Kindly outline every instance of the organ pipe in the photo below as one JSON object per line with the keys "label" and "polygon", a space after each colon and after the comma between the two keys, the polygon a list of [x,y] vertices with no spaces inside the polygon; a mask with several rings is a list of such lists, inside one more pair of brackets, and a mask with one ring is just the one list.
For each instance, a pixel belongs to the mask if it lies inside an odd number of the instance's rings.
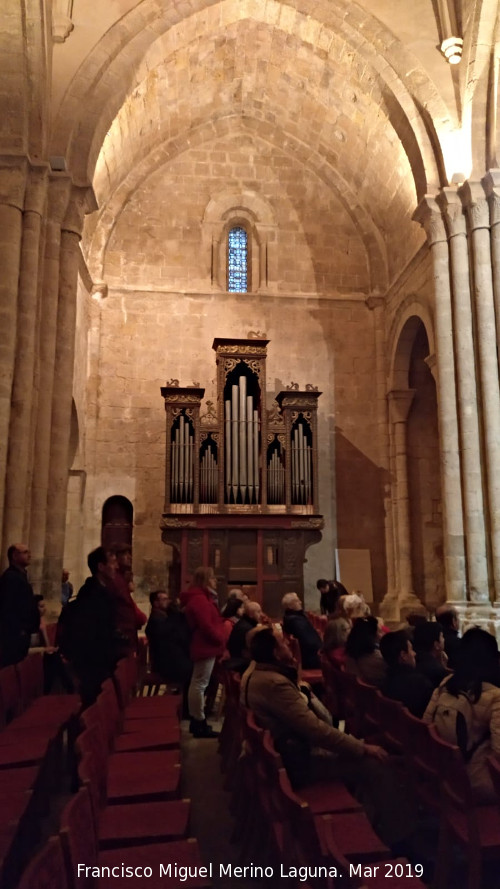
{"label": "organ pipe", "polygon": [[194,433],[190,423],[182,413],[179,418],[179,422],[175,429],[171,449],[171,498],[173,502],[186,503],[192,502],[194,490],[194,469],[193,465],[194,449]]}
{"label": "organ pipe", "polygon": [[309,504],[312,500],[312,449],[308,442],[304,424],[300,423],[294,429],[292,435],[292,502],[298,504]]}
{"label": "organ pipe", "polygon": [[226,467],[225,465],[226,473],[226,495],[228,502],[229,500],[231,481],[231,403],[228,399],[225,403],[225,445]]}
{"label": "organ pipe", "polygon": [[238,489],[238,477],[239,461],[238,456],[239,433],[238,412],[239,402],[237,385],[232,385],[231,413],[232,441],[232,472],[231,483],[234,502],[236,502]]}

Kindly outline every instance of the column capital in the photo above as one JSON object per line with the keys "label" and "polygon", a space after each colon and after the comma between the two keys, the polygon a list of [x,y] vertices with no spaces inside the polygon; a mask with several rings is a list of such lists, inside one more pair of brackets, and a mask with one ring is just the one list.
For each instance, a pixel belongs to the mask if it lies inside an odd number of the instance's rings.
{"label": "column capital", "polygon": [[447,241],[447,235],[441,211],[434,196],[430,195],[425,195],[420,202],[412,217],[413,220],[419,222],[425,230],[430,245]]}
{"label": "column capital", "polygon": [[500,222],[500,169],[490,169],[482,180],[483,187],[488,198],[490,209],[490,218],[492,227]]}
{"label": "column capital", "polygon": [[67,173],[50,173],[49,178],[48,203],[48,217],[50,221],[60,225],[65,217],[71,192],[71,179]]}
{"label": "column capital", "polygon": [[28,162],[26,157],[8,156],[0,156],[0,204],[12,206],[22,211],[24,207],[24,200],[28,171]]}
{"label": "column capital", "polygon": [[24,211],[35,213],[40,216],[43,216],[44,209],[47,197],[48,179],[48,168],[46,164],[34,165],[30,166],[24,202]]}
{"label": "column capital", "polygon": [[365,301],[367,306],[370,310],[374,310],[378,308],[383,308],[385,301],[384,297],[379,295],[369,295]]}
{"label": "column capital", "polygon": [[466,218],[463,204],[456,188],[452,187],[443,187],[440,194],[437,197],[437,202],[442,211],[448,232],[450,237],[458,235],[466,235]]}
{"label": "column capital", "polygon": [[390,419],[392,423],[405,423],[407,419],[415,394],[415,389],[405,389],[403,390],[391,390],[387,395],[389,406]]}
{"label": "column capital", "polygon": [[477,181],[472,182],[468,181],[457,191],[461,199],[469,221],[472,231],[483,228],[489,228],[490,222],[490,217],[488,201],[483,186],[481,182]]}
{"label": "column capital", "polygon": [[84,217],[86,213],[94,211],[97,207],[92,187],[72,185],[65,214],[62,223],[62,230],[76,234],[81,238]]}
{"label": "column capital", "polygon": [[438,372],[437,357],[435,352],[428,355],[424,360],[425,363],[429,369],[437,385],[437,376]]}

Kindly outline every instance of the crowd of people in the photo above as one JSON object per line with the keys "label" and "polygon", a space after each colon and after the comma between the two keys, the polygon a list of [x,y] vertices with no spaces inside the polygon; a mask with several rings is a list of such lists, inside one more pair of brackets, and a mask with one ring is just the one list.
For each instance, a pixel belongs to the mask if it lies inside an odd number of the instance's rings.
{"label": "crowd of people", "polygon": [[[28,579],[29,547],[17,543],[8,549],[8,567],[0,579],[0,666],[20,662],[33,644],[44,649],[45,692],[58,683],[69,692],[75,683],[86,706],[95,700],[104,679],[110,676],[119,658],[137,649],[137,631],[144,626],[149,645],[151,669],[184,697],[184,714],[195,738],[213,738],[217,734],[206,718],[206,693],[215,670],[233,670],[242,675],[242,700],[273,735],[286,763],[299,782],[314,768],[313,749],[319,747],[336,754],[333,769],[348,769],[345,762],[365,757],[383,763],[385,751],[339,731],[312,689],[299,683],[299,669],[318,671],[325,659],[337,669],[351,673],[407,707],[412,714],[434,724],[442,737],[460,746],[477,799],[488,800],[494,796],[486,760],[489,752],[500,753],[500,672],[498,648],[494,635],[473,627],[460,638],[457,611],[448,605],[440,606],[433,621],[421,615],[410,615],[406,625],[391,631],[373,615],[360,593],[349,593],[338,581],[317,581],[324,626],[320,636],[295,591],[283,595],[281,622],[274,622],[240,589],[231,590],[223,609],[219,605],[216,576],[211,568],[201,567],[195,571],[190,585],[178,598],[161,589],[151,593],[149,618],[134,603],[131,552],[129,546],[110,551],[99,546],[88,555],[89,576],[75,597],[67,570],[63,572],[61,590],[62,609],[54,641],[48,637],[43,596],[35,596]],[[290,650],[289,639],[297,640],[299,663]]]}

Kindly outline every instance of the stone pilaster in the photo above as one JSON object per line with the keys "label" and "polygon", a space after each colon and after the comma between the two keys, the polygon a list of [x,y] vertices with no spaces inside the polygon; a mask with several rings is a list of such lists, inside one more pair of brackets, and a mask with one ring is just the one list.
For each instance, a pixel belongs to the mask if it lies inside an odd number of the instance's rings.
{"label": "stone pilaster", "polygon": [[385,546],[387,581],[387,591],[380,607],[380,612],[388,619],[396,619],[397,599],[397,592],[395,572],[395,562],[393,516],[390,480],[390,446],[388,413],[386,391],[386,352],[384,314],[385,300],[379,296],[370,296],[367,300],[367,305],[373,312],[375,343],[377,391],[378,423],[379,463],[381,478],[381,493],[383,493]]}
{"label": "stone pilaster", "polygon": [[[27,160],[0,156],[0,329],[2,333],[0,337],[0,528],[3,528],[3,518],[10,418],[12,388],[14,376],[17,322],[17,307],[22,234],[22,216],[27,176]],[[2,550],[1,560],[5,560],[5,554]]]}
{"label": "stone pilaster", "polygon": [[461,200],[454,188],[444,188],[437,201],[442,210],[449,236],[450,266],[452,287],[453,331],[455,349],[458,398],[459,439],[462,464],[462,484],[467,574],[469,598],[473,601],[483,601],[488,589],[488,570],[481,459],[480,432],[476,380],[468,246],[466,221]]}
{"label": "stone pilaster", "polygon": [[28,477],[31,452],[30,443],[36,349],[36,330],[38,311],[40,245],[47,193],[47,166],[31,166],[26,189],[22,226],[22,231],[17,318],[16,354],[12,390],[3,528],[3,540],[2,553],[14,541],[24,539],[26,512],[29,508],[28,489]]}
{"label": "stone pilaster", "polygon": [[413,592],[411,543],[410,509],[408,481],[407,428],[407,421],[414,395],[414,390],[393,390],[388,393],[389,413],[390,419],[394,432],[394,441],[397,502],[397,547],[399,571],[398,607],[401,616],[424,606]]}
{"label": "stone pilaster", "polygon": [[73,186],[61,231],[59,274],[59,294],[57,314],[57,332],[55,352],[55,371],[52,398],[49,475],[48,483],[43,590],[45,594],[58,595],[63,562],[69,466],[69,454],[73,382],[76,311],[78,272],[80,249],[79,245],[89,189]]}
{"label": "stone pilaster", "polygon": [[44,555],[51,435],[51,422],[56,350],[61,237],[61,226],[65,217],[71,192],[71,180],[66,174],[51,174],[49,183],[48,204],[45,237],[45,249],[43,261],[43,293],[38,345],[39,355],[39,386],[36,427],[35,431],[36,445],[32,484],[30,544],[32,552],[31,579],[37,589],[41,588]]}
{"label": "stone pilaster", "polygon": [[[500,601],[500,389],[499,382],[490,241],[490,216],[488,202],[482,185],[477,182],[468,182],[459,190],[467,215],[470,234],[473,274],[473,303],[475,311],[477,352],[484,424],[484,447],[487,482],[486,486],[489,510],[489,537],[491,545],[492,576],[496,601]],[[476,596],[476,602],[488,603],[490,599],[488,588]]]}
{"label": "stone pilaster", "polygon": [[456,394],[455,365],[453,342],[453,323],[451,303],[449,257],[447,235],[440,210],[433,196],[426,196],[417,209],[414,218],[421,223],[427,234],[432,259],[434,284],[436,348],[438,368],[437,377],[438,415],[440,438],[440,452],[443,512],[443,537],[446,595],[448,602],[464,603],[466,599],[466,584],[463,517]]}

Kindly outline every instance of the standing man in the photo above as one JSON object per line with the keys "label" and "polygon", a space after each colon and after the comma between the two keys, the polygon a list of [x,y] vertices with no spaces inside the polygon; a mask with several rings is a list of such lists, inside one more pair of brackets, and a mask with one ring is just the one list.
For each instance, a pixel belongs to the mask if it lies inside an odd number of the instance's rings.
{"label": "standing man", "polygon": [[69,601],[73,594],[73,585],[69,581],[69,572],[64,568],[62,572],[61,589],[61,605],[64,607]]}
{"label": "standing man", "polygon": [[40,620],[40,616],[32,588],[27,578],[27,569],[30,563],[30,549],[24,544],[13,544],[8,549],[7,554],[9,566],[0,578],[0,665],[5,666],[19,662],[27,655],[29,647],[31,634],[38,631]]}
{"label": "standing man", "polygon": [[63,610],[59,619],[60,631],[60,648],[64,657],[70,662],[79,681],[82,700],[85,706],[92,704],[99,693],[102,682],[112,674],[120,653],[120,636],[116,627],[114,602],[107,586],[114,578],[116,559],[101,546],[89,553],[87,561],[91,574],[80,589],[76,599]]}

